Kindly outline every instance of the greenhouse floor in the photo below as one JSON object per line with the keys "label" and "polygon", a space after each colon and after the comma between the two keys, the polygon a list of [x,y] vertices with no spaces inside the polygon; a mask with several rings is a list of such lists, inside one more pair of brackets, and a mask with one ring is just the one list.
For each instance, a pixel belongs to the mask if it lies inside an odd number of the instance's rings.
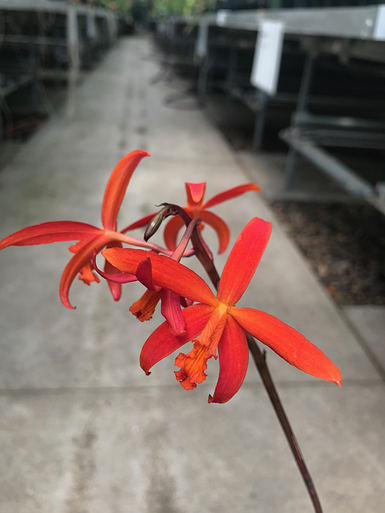
{"label": "greenhouse floor", "polygon": [[[7,249],[1,252],[0,309],[1,336],[0,383],[0,445],[0,513],[220,513],[285,513],[313,511],[307,492],[252,361],[242,389],[225,405],[207,404],[208,394],[214,391],[218,368],[216,362],[209,362],[207,381],[188,393],[175,381],[173,355],[158,363],[147,377],[137,363],[142,344],[162,319],[158,312],[150,322],[140,323],[129,313],[129,307],[144,291],[138,284],[125,285],[121,302],[114,303],[105,282],[86,287],[76,279],[71,291],[72,311],[62,306],[58,294],[61,273],[70,258],[68,243]],[[94,72],[78,88],[76,114],[70,121],[61,116],[43,125],[0,173],[1,238],[28,225],[55,220],[76,220],[100,226],[100,209],[108,175],[120,158],[133,149],[146,149],[152,156],[143,160],[132,179],[119,216],[121,228],[150,212],[163,201],[185,204],[184,182],[207,182],[207,199],[223,190],[249,181],[229,145],[201,110],[170,109],[163,100],[171,92],[167,81],[153,79],[160,76],[149,39],[141,35],[121,40]],[[340,367],[343,377],[342,388],[301,373],[267,349],[267,360],[318,491],[325,513],[383,513],[385,498],[385,356],[374,318],[340,310],[319,284],[302,255],[280,227],[261,195],[249,193],[214,209],[231,226],[231,246],[247,221],[256,216],[273,222],[273,235],[255,276],[240,303],[269,312],[301,332],[328,355]],[[217,241],[208,227],[203,233],[216,249]],[[221,270],[225,255],[215,258]]]}

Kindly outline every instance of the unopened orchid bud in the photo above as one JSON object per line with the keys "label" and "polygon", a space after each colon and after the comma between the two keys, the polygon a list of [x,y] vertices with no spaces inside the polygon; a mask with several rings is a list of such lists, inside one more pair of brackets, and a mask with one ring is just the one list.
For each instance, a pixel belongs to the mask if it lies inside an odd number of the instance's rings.
{"label": "unopened orchid bud", "polygon": [[170,207],[168,204],[164,204],[163,208],[154,216],[148,225],[145,231],[144,235],[144,239],[146,242],[157,232],[161,225],[163,221],[169,214]]}

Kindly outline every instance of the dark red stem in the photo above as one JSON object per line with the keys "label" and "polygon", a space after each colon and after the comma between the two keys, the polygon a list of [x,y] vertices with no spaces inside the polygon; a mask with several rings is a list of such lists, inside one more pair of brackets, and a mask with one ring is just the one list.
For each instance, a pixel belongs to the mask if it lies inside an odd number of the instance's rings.
{"label": "dark red stem", "polygon": [[322,509],[315,486],[304,459],[303,455],[282,404],[266,362],[265,353],[262,353],[254,338],[249,333],[245,332],[249,348],[266,390],[288,442],[313,504],[316,513],[322,513]]}

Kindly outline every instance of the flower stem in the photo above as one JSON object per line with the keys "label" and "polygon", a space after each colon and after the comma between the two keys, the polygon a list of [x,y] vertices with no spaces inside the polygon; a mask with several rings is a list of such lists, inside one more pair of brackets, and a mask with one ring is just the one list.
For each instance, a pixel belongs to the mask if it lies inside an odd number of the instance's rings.
{"label": "flower stem", "polygon": [[[284,409],[266,362],[265,352],[262,352],[254,338],[249,333],[245,332],[249,348],[258,371],[261,377],[262,381],[282,428],[311,499],[315,513],[322,513],[322,509],[315,486],[306,464],[297,440]],[[198,230],[195,228],[192,233],[191,240],[195,253],[211,280],[216,289],[218,288],[220,277],[215,267],[211,254],[207,251],[207,247],[202,238]],[[181,217],[187,226],[191,221],[191,217],[180,207],[173,204],[169,207]]]}
{"label": "flower stem", "polygon": [[[195,227],[192,233],[191,238],[191,242],[195,251],[195,253],[204,268],[209,276],[212,282],[216,289],[218,288],[220,277],[215,268],[213,261],[212,255],[208,247],[202,238],[199,230]],[[178,214],[182,218],[187,228],[193,219],[185,212],[185,210],[177,205],[169,204],[170,211]]]}
{"label": "flower stem", "polygon": [[262,353],[254,338],[249,333],[245,332],[249,348],[266,390],[277,416],[285,435],[300,472],[308,491],[316,513],[322,513],[322,509],[315,486],[304,459],[303,455],[282,404],[266,362],[265,353]]}

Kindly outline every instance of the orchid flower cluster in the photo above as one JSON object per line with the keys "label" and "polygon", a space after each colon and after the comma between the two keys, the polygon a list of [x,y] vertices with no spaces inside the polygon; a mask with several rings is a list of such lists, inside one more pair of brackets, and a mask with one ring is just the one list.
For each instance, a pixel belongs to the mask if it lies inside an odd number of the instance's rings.
{"label": "orchid flower cluster", "polygon": [[[214,206],[250,191],[260,191],[256,184],[248,184],[230,189],[204,202],[205,183],[186,183],[187,205],[183,207],[163,203],[160,211],[147,215],[119,231],[117,227],[117,217],[131,177],[141,160],[149,154],[141,149],[128,154],[117,164],[108,181],[103,200],[101,214],[102,228],[80,222],[68,221],[47,222],[22,229],[0,241],[0,247],[46,244],[61,241],[76,241],[69,249],[74,254],[63,272],[59,289],[61,300],[67,308],[74,309],[68,297],[70,288],[76,276],[87,285],[105,279],[116,302],[120,299],[123,284],[139,281],[146,289],[143,295],[131,306],[130,311],[141,321],[150,320],[158,303],[165,320],[148,338],[141,351],[140,364],[146,374],[158,362],[191,341],[194,347],[188,354],[180,353],[175,360],[177,381],[187,390],[192,390],[206,379],[207,360],[219,358],[219,378],[214,392],[208,402],[224,403],[231,399],[242,385],[248,366],[249,351],[247,337],[251,335],[267,346],[292,365],[313,376],[340,384],[342,378],[339,370],[325,354],[297,331],[269,314],[258,310],[236,306],[251,281],[268,243],[272,227],[271,223],[258,218],[251,219],[238,237],[229,255],[220,278],[216,271],[212,254],[203,237],[202,228],[207,224],[216,231],[219,241],[219,253],[223,253],[229,244],[230,232],[226,222],[209,210]],[[217,291],[215,295],[205,280],[181,262],[182,258],[197,255]],[[164,222],[164,247],[148,241]],[[143,240],[128,236],[127,232],[147,226]],[[105,260],[104,270],[99,269],[95,258],[100,252]],[[185,231],[178,243],[178,235],[184,226]],[[193,249],[187,249],[190,242]]]}

